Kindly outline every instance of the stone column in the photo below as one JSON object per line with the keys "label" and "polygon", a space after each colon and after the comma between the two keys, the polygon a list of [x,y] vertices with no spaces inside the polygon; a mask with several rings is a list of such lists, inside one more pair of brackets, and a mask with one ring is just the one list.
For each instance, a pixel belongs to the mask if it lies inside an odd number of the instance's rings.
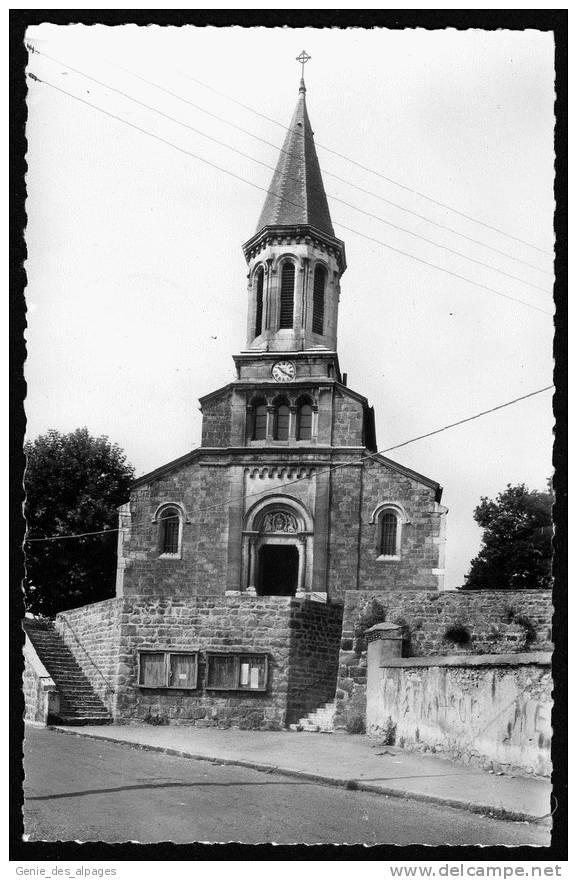
{"label": "stone column", "polygon": [[252,537],[248,539],[248,586],[246,592],[250,595],[256,595],[256,539]]}
{"label": "stone column", "polygon": [[289,408],[290,417],[289,418],[289,440],[295,440],[297,431],[297,410],[298,408],[294,405],[290,405]]}
{"label": "stone column", "polygon": [[267,415],[266,438],[268,440],[274,440],[274,425],[275,407],[271,405],[267,405]]}
{"label": "stone column", "polygon": [[306,554],[306,540],[303,536],[299,536],[298,550],[299,556],[299,563],[297,585],[296,596],[301,598],[306,595],[305,582]]}

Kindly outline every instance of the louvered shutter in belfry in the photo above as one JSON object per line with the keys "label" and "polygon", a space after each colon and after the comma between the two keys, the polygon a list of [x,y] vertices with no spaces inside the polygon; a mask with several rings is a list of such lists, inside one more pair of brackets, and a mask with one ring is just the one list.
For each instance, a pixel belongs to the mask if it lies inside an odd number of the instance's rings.
{"label": "louvered shutter in belfry", "polygon": [[280,313],[280,317],[279,328],[293,328],[294,294],[295,266],[292,262],[288,261],[283,264],[281,278]]}

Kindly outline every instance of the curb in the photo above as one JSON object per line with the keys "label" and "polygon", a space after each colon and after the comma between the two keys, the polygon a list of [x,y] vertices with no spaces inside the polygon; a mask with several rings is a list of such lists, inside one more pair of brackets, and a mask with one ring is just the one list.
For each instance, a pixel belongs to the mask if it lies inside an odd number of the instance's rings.
{"label": "curb", "polygon": [[482,815],[494,819],[537,824],[549,818],[550,814],[539,816],[495,806],[463,801],[444,796],[409,791],[366,783],[357,779],[346,779],[282,767],[277,765],[263,763],[237,758],[224,758],[195,753],[164,746],[159,746],[90,733],[67,729],[54,725],[46,728],[61,734],[83,737],[130,747],[136,749],[164,754],[171,756],[229,766],[239,766],[263,772],[301,778],[316,783],[353,791],[364,791],[385,796],[417,801],[455,808]]}

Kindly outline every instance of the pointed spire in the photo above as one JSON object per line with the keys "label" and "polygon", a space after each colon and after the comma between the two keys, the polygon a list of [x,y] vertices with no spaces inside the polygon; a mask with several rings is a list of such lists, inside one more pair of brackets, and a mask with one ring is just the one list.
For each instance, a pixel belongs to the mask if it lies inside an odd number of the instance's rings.
{"label": "pointed spire", "polygon": [[333,228],[315,147],[313,134],[306,106],[306,86],[301,75],[297,105],[281,151],[257,227],[257,232],[266,226],[292,225],[310,225],[322,232],[334,236]]}

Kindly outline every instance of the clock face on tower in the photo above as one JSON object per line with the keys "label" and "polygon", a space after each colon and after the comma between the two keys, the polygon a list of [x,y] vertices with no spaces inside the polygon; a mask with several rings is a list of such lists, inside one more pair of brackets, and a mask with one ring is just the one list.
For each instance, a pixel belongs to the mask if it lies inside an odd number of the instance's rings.
{"label": "clock face on tower", "polygon": [[277,382],[289,382],[295,379],[296,369],[293,362],[286,360],[284,361],[280,361],[274,364],[272,368],[272,377]]}

